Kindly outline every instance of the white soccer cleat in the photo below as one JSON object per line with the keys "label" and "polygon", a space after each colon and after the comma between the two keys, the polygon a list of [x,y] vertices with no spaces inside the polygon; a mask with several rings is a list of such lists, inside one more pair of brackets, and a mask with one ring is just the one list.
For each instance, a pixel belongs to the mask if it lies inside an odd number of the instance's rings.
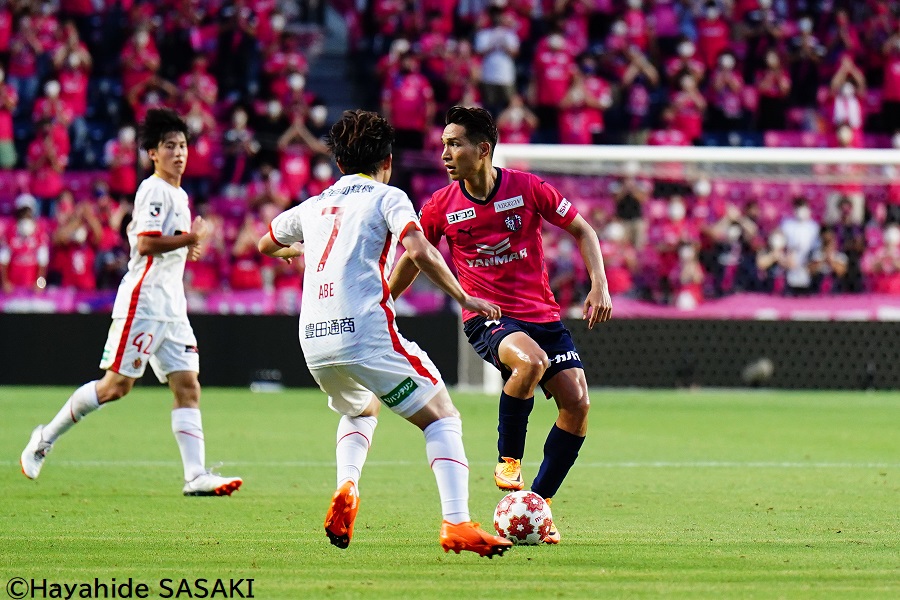
{"label": "white soccer cleat", "polygon": [[46,456],[52,448],[52,444],[47,442],[43,441],[42,436],[44,425],[38,425],[33,431],[29,441],[22,453],[20,459],[21,468],[24,475],[31,479],[36,479],[40,472]]}
{"label": "white soccer cleat", "polygon": [[184,496],[221,496],[225,495],[230,496],[232,493],[240,488],[243,482],[241,478],[237,477],[224,477],[208,471],[185,483],[183,490]]}

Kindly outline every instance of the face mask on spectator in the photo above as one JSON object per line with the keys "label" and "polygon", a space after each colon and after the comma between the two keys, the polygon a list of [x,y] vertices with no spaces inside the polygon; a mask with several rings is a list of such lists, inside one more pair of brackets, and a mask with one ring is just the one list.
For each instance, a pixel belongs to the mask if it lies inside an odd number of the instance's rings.
{"label": "face mask on spectator", "polygon": [[406,54],[410,49],[410,44],[408,40],[402,38],[398,38],[391,43],[390,49],[390,53],[395,56],[400,56]]}
{"label": "face mask on spectator", "polygon": [[619,242],[625,239],[625,228],[620,222],[610,222],[604,230],[604,239],[614,242]]}
{"label": "face mask on spectator", "polygon": [[628,31],[627,25],[622,21],[616,21],[611,28],[611,33],[616,36],[625,36]]}
{"label": "face mask on spectator", "polygon": [[695,183],[694,188],[694,194],[700,197],[704,197],[708,196],[711,192],[711,183],[706,179],[700,179]]}
{"label": "face mask on spectator", "polygon": [[727,231],[727,237],[729,241],[733,243],[738,241],[741,239],[743,231],[741,227],[736,224],[732,224]]}
{"label": "face mask on spectator", "polygon": [[281,32],[285,29],[286,21],[284,15],[277,13],[272,15],[270,20],[270,24],[274,32]]}
{"label": "face mask on spectator", "polygon": [[710,7],[706,9],[706,18],[709,20],[715,20],[719,18],[720,14],[719,9],[715,7]]}
{"label": "face mask on spectator", "polygon": [[34,234],[36,229],[36,225],[34,219],[27,217],[18,221],[16,226],[17,234],[21,237],[25,238],[29,237]]}
{"label": "face mask on spectator", "polygon": [[324,124],[327,118],[328,110],[326,106],[322,105],[316,105],[311,108],[309,114],[310,119],[313,124],[317,126],[320,126]]}
{"label": "face mask on spectator", "polygon": [[855,86],[849,82],[845,82],[841,88],[841,94],[845,97],[852,97],[855,93]]}
{"label": "face mask on spectator", "polygon": [[760,8],[766,10],[772,7],[772,0],[758,0]]}
{"label": "face mask on spectator", "polygon": [[769,244],[772,249],[777,251],[785,248],[786,244],[786,240],[783,234],[779,233],[773,233],[769,238]]}
{"label": "face mask on spectator", "polygon": [[313,170],[313,174],[314,178],[318,180],[323,181],[327,180],[331,178],[333,173],[332,168],[329,164],[324,163],[320,163],[315,166]]}
{"label": "face mask on spectator", "polygon": [[72,235],[72,241],[77,244],[82,244],[86,242],[88,235],[87,229],[82,226],[75,230]]}
{"label": "face mask on spectator", "polygon": [[288,80],[288,84],[291,90],[295,91],[299,91],[303,89],[305,85],[305,78],[302,74],[298,73],[294,73],[289,76]]}
{"label": "face mask on spectator", "polygon": [[80,60],[77,54],[70,54],[67,59],[67,64],[69,68],[73,70],[77,69],[80,65]]}
{"label": "face mask on spectator", "polygon": [[813,23],[811,19],[807,18],[804,18],[799,21],[799,28],[801,32],[806,33],[810,33],[813,28]]}
{"label": "face mask on spectator", "polygon": [[628,6],[632,9],[636,10],[640,10],[642,7],[642,0],[628,0]]}
{"label": "face mask on spectator", "polygon": [[853,137],[853,133],[852,129],[848,126],[843,126],[838,129],[837,136],[838,140],[841,144],[846,146],[852,141]]}
{"label": "face mask on spectator", "polygon": [[720,66],[724,69],[730,70],[735,67],[735,57],[729,54],[727,54],[720,57],[719,62]]}
{"label": "face mask on spectator", "polygon": [[808,206],[802,205],[795,208],[795,216],[800,220],[805,221],[811,219],[811,210]]}
{"label": "face mask on spectator", "polygon": [[892,144],[894,148],[896,148],[900,149],[900,132],[893,134],[892,140]]}
{"label": "face mask on spectator", "polygon": [[509,110],[509,116],[510,120],[514,126],[518,126],[523,121],[524,117],[524,110],[520,107],[516,107]]}
{"label": "face mask on spectator", "polygon": [[564,37],[560,34],[553,34],[548,37],[547,43],[549,47],[554,50],[559,50],[563,48],[565,42]]}
{"label": "face mask on spectator", "polygon": [[197,135],[202,130],[203,122],[201,118],[196,116],[192,116],[187,118],[187,123],[188,129],[191,135]]}
{"label": "face mask on spectator", "polygon": [[247,122],[247,114],[243,111],[236,111],[232,117],[233,123],[236,127],[244,127]]}
{"label": "face mask on spectator", "polygon": [[900,246],[900,229],[896,226],[889,226],[884,230],[883,237],[883,241],[886,246],[893,248]]}
{"label": "face mask on spectator", "polygon": [[58,81],[52,80],[46,83],[44,87],[44,91],[47,98],[54,99],[58,98],[60,91],[60,85]]}
{"label": "face mask on spectator", "polygon": [[694,55],[695,50],[693,42],[683,42],[678,45],[678,55],[684,58],[688,58]]}
{"label": "face mask on spectator", "polygon": [[267,113],[269,116],[274,118],[280,116],[282,108],[280,102],[273,100],[268,103],[267,108]]}
{"label": "face mask on spectator", "polygon": [[146,47],[149,41],[149,35],[146,31],[142,30],[136,34],[135,39],[135,43],[137,47],[142,48]]}
{"label": "face mask on spectator", "polygon": [[694,260],[696,254],[695,250],[692,246],[685,244],[680,247],[678,252],[680,260],[683,262],[688,262]]}
{"label": "face mask on spectator", "polygon": [[5,74],[2,68],[0,68],[0,83],[4,82]]}
{"label": "face mask on spectator", "polygon": [[773,53],[769,53],[766,58],[766,63],[769,68],[778,68],[780,64],[780,60],[778,56]]}
{"label": "face mask on spectator", "polygon": [[683,220],[686,214],[686,210],[684,204],[679,201],[674,201],[669,204],[668,209],[668,215],[672,221],[679,221]]}
{"label": "face mask on spectator", "polygon": [[125,127],[120,130],[119,135],[119,139],[120,143],[127,145],[133,143],[135,139],[135,132],[134,128],[130,127]]}

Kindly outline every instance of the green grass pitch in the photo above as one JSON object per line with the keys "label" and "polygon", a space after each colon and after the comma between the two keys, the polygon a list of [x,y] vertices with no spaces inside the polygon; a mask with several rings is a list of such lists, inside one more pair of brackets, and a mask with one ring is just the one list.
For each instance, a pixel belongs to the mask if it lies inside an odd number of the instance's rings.
{"label": "green grass pitch", "polygon": [[[590,433],[578,461],[552,507],[563,538],[559,547],[518,547],[491,561],[472,554],[445,554],[437,544],[440,506],[419,430],[384,410],[361,482],[361,508],[351,546],[343,552],[329,545],[321,526],[335,484],[333,448],[337,418],[317,390],[295,390],[266,395],[233,389],[205,389],[202,401],[208,463],[224,462],[220,472],[244,477],[244,487],[231,498],[186,498],[181,495],[181,467],[169,420],[171,399],[166,388],[137,387],[129,397],[88,417],[58,442],[38,481],[29,481],[19,472],[18,457],[34,425],[49,420],[72,389],[0,387],[0,491],[0,586],[17,577],[63,583],[132,581],[148,583],[151,597],[199,597],[203,592],[165,596],[160,580],[205,580],[250,578],[254,598],[702,598],[900,598],[900,393],[871,393],[593,390]],[[502,495],[491,482],[496,444],[496,398],[456,392],[470,467],[470,506],[473,517],[490,528],[493,508]],[[539,399],[532,417],[525,460],[526,481],[537,471],[543,440],[556,412],[551,402]]]}

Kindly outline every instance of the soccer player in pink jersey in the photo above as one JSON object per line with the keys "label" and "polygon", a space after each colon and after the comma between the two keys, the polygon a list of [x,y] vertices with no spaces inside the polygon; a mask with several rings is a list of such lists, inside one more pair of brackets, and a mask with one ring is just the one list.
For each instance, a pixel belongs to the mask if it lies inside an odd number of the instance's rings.
{"label": "soccer player in pink jersey", "polygon": [[462,423],[436,367],[417,344],[405,340],[396,328],[394,305],[388,289],[389,272],[398,240],[416,266],[468,311],[488,319],[501,317],[498,306],[464,292],[440,254],[424,237],[411,201],[403,191],[387,184],[392,172],[394,129],[383,117],[369,111],[347,111],[329,132],[328,145],[344,177],[319,194],[275,217],[257,247],[266,255],[289,260],[302,255],[305,265],[299,339],[307,366],[327,398],[330,407],[341,415],[337,435],[337,488],[323,526],[332,544],[342,549],[349,546],[359,505],[358,483],[377,422],[382,403],[423,431],[428,459],[437,482],[444,518],[438,539],[444,551],[471,551],[487,557],[502,554],[512,542],[486,532],[470,519],[468,504],[468,466],[462,439]]}
{"label": "soccer player in pink jersey", "polygon": [[31,479],[37,478],[48,454],[59,437],[90,413],[128,394],[150,364],[160,383],[167,383],[175,397],[170,423],[182,457],[185,482],[182,492],[186,496],[228,496],[242,485],[242,479],[235,477],[224,477],[211,472],[205,466],[205,445],[200,410],[199,358],[196,339],[188,318],[182,279],[186,260],[198,260],[203,250],[202,244],[209,233],[202,217],[191,219],[187,193],[180,186],[188,156],[186,123],[171,109],[150,109],[143,123],[141,142],[154,166],[154,174],[142,182],[136,193],[132,220],[128,227],[128,237],[131,249],[128,270],[119,286],[112,314],[112,322],[100,364],[105,373],[101,379],[88,382],[76,390],[49,423],[35,428],[20,458],[22,472]]}
{"label": "soccer player in pink jersey", "polygon": [[[534,405],[534,390],[540,383],[546,395],[555,399],[560,413],[545,442],[543,461],[531,489],[548,500],[555,495],[577,457],[587,431],[588,389],[582,364],[570,334],[561,321],[560,309],[551,291],[543,256],[541,229],[543,220],[568,231],[575,239],[588,270],[592,284],[582,309],[589,328],[610,318],[612,307],[597,234],[572,204],[552,186],[531,173],[493,167],[491,158],[499,137],[491,115],[484,109],[455,106],[448,111],[442,139],[444,148],[442,158],[452,184],[435,192],[421,210],[420,222],[427,239],[433,244],[446,236],[462,289],[500,305],[504,316],[494,321],[463,309],[464,330],[476,352],[502,372],[505,382],[500,398],[498,440],[499,461],[495,471],[495,482],[501,490],[521,490],[524,486],[521,470],[529,415]],[[394,298],[404,291],[417,275],[416,265],[404,254],[391,276],[390,287]],[[559,543],[560,534],[554,525],[544,542]]]}

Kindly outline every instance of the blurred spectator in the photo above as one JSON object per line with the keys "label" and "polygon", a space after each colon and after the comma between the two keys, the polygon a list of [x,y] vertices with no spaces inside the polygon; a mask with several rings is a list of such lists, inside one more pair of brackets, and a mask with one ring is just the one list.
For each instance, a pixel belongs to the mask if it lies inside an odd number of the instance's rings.
{"label": "blurred spectator", "polygon": [[864,272],[871,282],[871,292],[889,294],[900,294],[900,226],[892,224],[885,227],[882,235],[883,245],[879,247],[869,248],[863,260],[863,268]]}
{"label": "blurred spectator", "polygon": [[559,127],[561,144],[596,144],[601,143],[605,127],[604,111],[612,105],[611,89],[606,81],[595,75],[595,66],[592,56],[583,57],[579,67],[572,70],[571,82],[560,104]]}
{"label": "blurred spectator", "polygon": [[253,172],[253,163],[260,147],[252,130],[248,129],[248,115],[244,108],[239,107],[234,110],[231,119],[231,127],[223,135],[224,147],[224,163],[222,171],[225,177],[223,185],[240,185],[249,182]]}
{"label": "blurred spectator", "polygon": [[17,159],[14,137],[13,115],[18,104],[18,95],[15,88],[4,80],[5,75],[3,67],[0,65],[0,169],[10,169],[15,166]]}
{"label": "blurred spectator", "polygon": [[694,250],[694,255],[687,263],[692,263],[696,258],[696,246],[699,242],[700,237],[698,225],[692,220],[688,218],[685,202],[681,196],[673,195],[668,202],[665,218],[655,223],[649,228],[648,237],[648,242],[655,251],[658,258],[658,263],[656,271],[657,284],[660,295],[659,300],[664,303],[669,303],[675,300],[673,293],[678,289],[671,284],[679,282],[679,278],[673,279],[672,275],[681,262],[680,251],[683,244],[690,245]]}
{"label": "blurred spectator", "polygon": [[813,30],[814,24],[811,16],[804,16],[798,22],[799,33],[789,41],[790,57],[791,105],[811,109],[816,108],[818,103],[817,95],[822,79],[820,71],[820,64],[826,52],[824,47],[815,36]]}
{"label": "blurred spectator", "polygon": [[508,107],[501,112],[496,121],[500,142],[505,143],[529,143],[532,135],[538,126],[538,121],[536,116],[526,105],[521,95],[515,94],[512,98]]}
{"label": "blurred spectator", "polygon": [[675,306],[683,310],[690,310],[697,307],[704,300],[703,287],[705,275],[702,267],[698,259],[695,246],[688,242],[684,242],[679,245],[677,253],[678,262],[669,275],[670,285]]}
{"label": "blurred spectator", "polygon": [[8,2],[0,6],[0,64],[6,65],[9,61],[10,42],[13,35],[13,30],[14,16]]}
{"label": "blurred spectator", "polygon": [[637,48],[643,52],[647,52],[650,46],[653,30],[644,12],[643,0],[628,0],[626,8],[621,18],[627,29],[626,36],[626,40],[629,45]]}
{"label": "blurred spectator", "polygon": [[864,291],[861,268],[861,263],[866,244],[864,228],[854,214],[854,204],[849,198],[843,198],[838,202],[839,219],[831,228],[836,248],[846,257],[846,271],[842,274],[840,287],[841,291],[851,293],[859,293]]}
{"label": "blurred spectator", "polygon": [[215,163],[216,159],[215,137],[209,133],[207,122],[199,114],[188,114],[185,118],[188,129],[188,137],[190,157],[183,174],[182,185],[192,201],[194,207],[202,206],[208,201],[215,188],[218,169]]}
{"label": "blurred spectator", "polygon": [[828,55],[832,58],[832,62],[836,64],[840,63],[844,57],[855,57],[861,53],[862,48],[858,32],[850,21],[848,11],[842,7],[834,12],[834,22],[827,34],[825,40]]}
{"label": "blurred spectator", "polygon": [[94,238],[95,231],[102,236],[102,229],[93,212],[93,207],[85,201],[76,205],[74,209],[53,233],[52,242],[53,267],[59,269],[59,273],[52,276],[52,280],[59,278],[60,287],[84,291],[96,290],[96,276],[94,270],[96,256],[95,245],[101,240]]}
{"label": "blurred spectator", "polygon": [[706,72],[706,68],[704,62],[695,57],[696,49],[694,43],[687,39],[680,41],[677,49],[678,55],[668,60],[665,65],[665,72],[668,80],[673,88],[680,85],[685,75],[689,75],[698,83],[703,80]]}
{"label": "blurred spectator", "polygon": [[397,38],[390,44],[389,51],[378,60],[376,67],[376,72],[382,89],[397,75],[400,73],[402,58],[410,52],[411,48],[410,42],[403,38]]}
{"label": "blurred spectator", "polygon": [[46,287],[47,266],[49,261],[49,240],[36,220],[38,206],[35,198],[29,195],[20,195],[15,202],[15,215],[16,221],[14,230],[6,235],[0,248],[0,280],[4,293],[10,293],[17,289],[41,291]]}
{"label": "blurred spectator", "polygon": [[652,124],[651,119],[653,115],[653,97],[659,83],[659,75],[657,69],[651,64],[646,55],[634,47],[627,51],[628,63],[621,76],[621,87],[626,117],[627,143],[644,143],[647,135]]}
{"label": "blurred spectator", "polygon": [[615,295],[631,295],[635,292],[634,277],[640,267],[635,249],[626,238],[626,228],[620,222],[613,220],[601,231],[601,250],[603,254],[605,268],[610,294]]}
{"label": "blurred spectator", "polygon": [[625,240],[639,251],[645,245],[647,237],[647,224],[644,218],[644,205],[648,199],[653,185],[645,180],[636,178],[637,165],[635,165],[614,190],[615,210],[615,216],[625,229]]}
{"label": "blurred spectator", "polygon": [[220,13],[221,17],[217,43],[218,54],[216,75],[219,85],[221,95],[231,102],[248,100],[258,95],[260,88],[260,75],[262,59],[255,36],[256,27],[259,19],[264,17],[266,13],[256,12],[248,4],[236,3],[223,6]]}
{"label": "blurred spectator", "polygon": [[674,111],[672,127],[682,132],[687,140],[693,143],[698,143],[703,132],[703,124],[707,106],[707,102],[699,91],[694,76],[686,73],[681,76],[679,91],[675,91],[671,96],[670,101]]}
{"label": "blurred spectator", "polygon": [[705,66],[707,70],[712,70],[720,59],[721,54],[729,48],[730,42],[731,30],[716,2],[708,1],[704,6],[702,15],[696,22],[697,35],[696,44],[696,51],[697,57]]}
{"label": "blurred spectator", "polygon": [[832,103],[830,121],[835,131],[843,125],[849,126],[853,133],[854,139],[853,147],[862,147],[862,132],[865,118],[862,98],[866,90],[866,83],[862,71],[857,67],[849,54],[845,54],[841,59],[839,66],[831,81],[830,87]]}
{"label": "blurred spectator", "polygon": [[73,53],[68,55],[62,68],[58,73],[59,99],[67,107],[71,117],[71,121],[69,125],[69,133],[72,143],[73,154],[78,156],[79,160],[73,162],[73,166],[77,168],[95,162],[89,144],[89,133],[86,118],[88,107],[88,96],[89,70],[85,68],[81,62],[80,53]]}
{"label": "blurred spectator", "polygon": [[190,71],[181,75],[178,80],[178,88],[185,94],[190,93],[195,98],[201,101],[206,107],[211,108],[215,105],[218,94],[218,85],[214,76],[208,70],[208,60],[204,55],[199,55],[193,58]]}
{"label": "blurred spectator", "polygon": [[819,247],[812,252],[809,264],[809,268],[812,280],[812,287],[815,293],[840,293],[849,291],[847,288],[848,256],[840,250],[837,239],[833,231],[825,229],[821,231]]}
{"label": "blurred spectator", "polygon": [[264,286],[263,266],[264,258],[257,249],[257,243],[260,237],[265,234],[266,226],[254,212],[250,211],[246,215],[231,249],[231,266],[229,276],[230,289],[237,291],[250,290],[262,290]]}
{"label": "blurred spectator", "polygon": [[147,112],[151,109],[174,105],[179,96],[179,89],[170,82],[156,75],[152,75],[127,91],[126,100],[131,108],[135,122],[143,122]]}
{"label": "blurred spectator", "polygon": [[331,158],[325,154],[321,154],[313,159],[311,166],[311,177],[306,186],[306,197],[317,196],[337,181],[334,168],[331,163]]}
{"label": "blurred spectator", "polygon": [[812,252],[817,249],[819,244],[820,226],[812,217],[812,212],[806,199],[801,196],[793,200],[793,215],[785,218],[782,222],[780,228],[785,237],[787,256],[787,270],[785,275],[786,291],[791,295],[807,295],[813,292],[809,264]]}
{"label": "blurred spectator", "polygon": [[883,45],[884,62],[881,116],[884,130],[891,135],[900,130],[900,30],[891,36]]}
{"label": "blurred spectator", "polygon": [[204,251],[198,261],[186,261],[184,279],[185,287],[187,292],[206,293],[216,291],[221,288],[221,283],[226,276],[229,258],[225,236],[225,229],[223,217],[214,213],[206,212],[203,216],[210,231],[204,245]]}
{"label": "blurred spectator", "polygon": [[475,54],[471,43],[467,40],[451,40],[446,43],[444,56],[445,68],[445,81],[447,88],[446,106],[441,107],[441,113],[451,106],[459,104],[466,88],[470,86],[475,82],[481,81],[482,63],[481,57]]}
{"label": "blurred spectator", "polygon": [[258,116],[254,122],[254,136],[258,146],[255,156],[255,163],[258,169],[262,164],[275,165],[279,163],[280,153],[278,142],[282,134],[290,125],[290,121],[281,102],[274,98],[267,101],[265,105],[265,114]]}
{"label": "blurred spectator", "polygon": [[782,295],[785,290],[785,274],[792,265],[788,254],[786,237],[781,230],[777,229],[770,233],[766,247],[758,249],[756,257],[756,265],[759,272],[759,287],[760,291]]}
{"label": "blurred spectator", "polygon": [[65,186],[63,176],[68,160],[67,149],[63,140],[59,136],[54,134],[50,120],[39,121],[37,135],[29,145],[27,155],[27,166],[30,176],[30,192],[37,198],[39,206],[39,215],[44,216],[51,216],[53,212],[53,204]]}
{"label": "blurred spectator", "polygon": [[80,38],[78,29],[73,21],[65,21],[59,32],[59,40],[52,53],[52,59],[53,67],[58,71],[62,70],[68,65],[72,65],[86,74],[90,72],[93,64],[93,60],[88,48]]}
{"label": "blurred spectator", "polygon": [[500,6],[493,5],[488,9],[490,20],[490,26],[480,30],[475,34],[474,43],[475,52],[482,57],[481,82],[481,97],[486,109],[496,116],[508,104],[515,91],[516,77],[515,59],[519,52],[520,40],[511,25],[510,18]]}
{"label": "blurred spectator", "polygon": [[119,129],[117,137],[107,142],[104,149],[104,161],[108,169],[109,179],[109,187],[111,195],[120,202],[131,199],[136,191],[137,181],[137,169],[138,147],[135,139],[136,133],[133,126],[127,125]]}
{"label": "blurred spectator", "polygon": [[287,209],[291,204],[291,198],[289,190],[282,180],[281,173],[270,164],[263,163],[259,170],[258,178],[250,183],[247,188],[248,208],[254,212],[258,212],[260,208],[272,203],[282,211]]}
{"label": "blurred spectator", "polygon": [[711,106],[709,118],[710,130],[715,131],[740,131],[747,128],[747,116],[744,104],[746,94],[743,79],[736,68],[736,56],[730,52],[726,52],[720,55],[717,66],[712,74],[708,98]]}
{"label": "blurred spectator", "polygon": [[743,41],[745,45],[744,68],[744,80],[749,84],[756,83],[760,74],[761,69],[767,67],[769,61],[768,54],[779,46],[786,30],[783,21],[783,15],[778,12],[785,7],[782,3],[775,3],[771,0],[758,0],[757,7],[746,12],[738,29],[738,35]]}
{"label": "blurred spectator", "polygon": [[124,90],[128,93],[155,76],[160,67],[160,56],[155,43],[150,35],[150,31],[146,25],[141,25],[135,31],[133,35],[129,38],[121,52],[122,82]]}
{"label": "blurred spectator", "polygon": [[279,169],[290,199],[294,203],[299,202],[302,190],[310,180],[310,157],[319,154],[328,154],[328,147],[310,132],[304,123],[303,115],[305,111],[295,111],[290,127],[285,131],[279,139],[278,145],[281,150]]}
{"label": "blurred spectator", "polygon": [[39,40],[31,17],[26,14],[19,19],[15,33],[10,41],[10,54],[7,81],[15,90],[19,98],[19,106],[16,116],[32,114],[33,105],[36,99],[41,81],[38,69],[38,57],[42,55],[45,49]]}
{"label": "blurred spectator", "polygon": [[408,53],[402,57],[399,74],[387,82],[382,91],[382,114],[391,122],[395,129],[395,148],[402,150],[420,150],[424,149],[427,132],[433,122],[435,111],[434,95],[430,82],[419,72],[420,66],[418,57],[412,53]]}
{"label": "blurred spectator", "polygon": [[786,117],[791,86],[790,75],[783,66],[781,58],[777,50],[771,49],[765,53],[764,68],[756,77],[756,88],[758,99],[756,114],[756,120],[757,128],[762,131],[773,130],[785,130],[787,121]]}

